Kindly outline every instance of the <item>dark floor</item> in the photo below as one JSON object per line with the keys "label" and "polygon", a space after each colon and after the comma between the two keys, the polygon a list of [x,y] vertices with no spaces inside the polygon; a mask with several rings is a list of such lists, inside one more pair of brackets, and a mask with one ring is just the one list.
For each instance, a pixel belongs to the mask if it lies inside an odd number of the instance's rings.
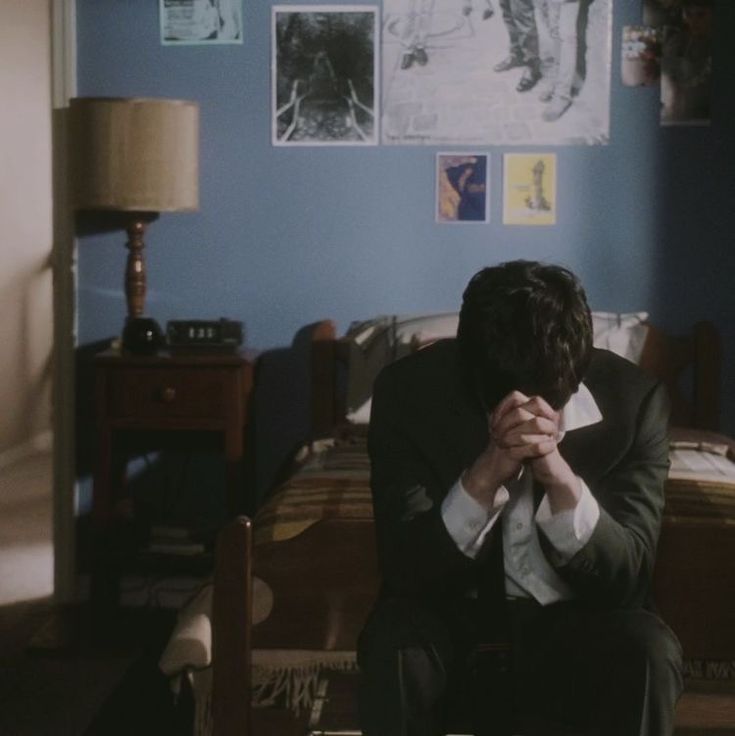
{"label": "dark floor", "polygon": [[94,625],[85,607],[54,609],[48,599],[0,607],[0,736],[108,736],[190,734],[191,713],[187,707],[175,707],[167,682],[157,667],[158,658],[173,626],[174,613],[163,609],[125,609],[102,624]]}

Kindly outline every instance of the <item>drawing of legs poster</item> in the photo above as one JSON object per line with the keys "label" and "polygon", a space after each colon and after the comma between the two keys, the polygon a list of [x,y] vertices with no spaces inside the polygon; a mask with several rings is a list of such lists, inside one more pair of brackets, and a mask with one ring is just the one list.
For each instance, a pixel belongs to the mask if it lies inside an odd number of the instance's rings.
{"label": "drawing of legs poster", "polygon": [[388,144],[607,144],[609,133],[612,0],[385,0],[383,16],[383,99],[382,142]]}

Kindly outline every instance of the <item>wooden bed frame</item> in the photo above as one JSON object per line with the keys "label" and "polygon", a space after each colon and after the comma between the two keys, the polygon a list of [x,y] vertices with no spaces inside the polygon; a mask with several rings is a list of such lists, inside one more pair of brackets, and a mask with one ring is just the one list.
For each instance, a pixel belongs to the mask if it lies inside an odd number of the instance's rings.
{"label": "wooden bed frame", "polygon": [[[377,589],[378,580],[372,522],[323,519],[292,540],[259,545],[254,559],[252,552],[252,524],[242,516],[223,530],[218,543],[214,595],[213,632],[213,715],[215,736],[263,736],[267,734],[305,733],[305,723],[282,712],[260,713],[243,694],[250,691],[251,654],[254,648],[352,650]],[[718,429],[721,352],[718,334],[709,322],[700,322],[687,337],[671,337],[651,326],[641,360],[642,368],[665,381],[672,399],[672,424],[711,431]],[[324,321],[311,326],[313,438],[333,436],[345,416],[344,390],[348,345],[337,337],[334,322]],[[252,627],[252,576],[264,578],[274,591],[288,591],[288,605],[276,592],[274,608],[266,621]],[[676,565],[686,564],[681,546],[668,539],[665,528],[661,542],[661,553],[675,558],[658,587],[676,585]],[[715,541],[715,557],[720,556],[722,564],[733,564],[725,555],[733,550],[732,532]],[[698,643],[697,656],[712,656],[711,642],[702,640]],[[687,635],[696,638],[696,629],[704,629],[697,620],[686,620]],[[735,626],[731,641],[727,641],[725,656],[735,658]],[[256,721],[263,716],[276,722],[272,727]],[[710,544],[711,538],[698,540],[698,544]],[[348,570],[343,560],[351,560]]]}

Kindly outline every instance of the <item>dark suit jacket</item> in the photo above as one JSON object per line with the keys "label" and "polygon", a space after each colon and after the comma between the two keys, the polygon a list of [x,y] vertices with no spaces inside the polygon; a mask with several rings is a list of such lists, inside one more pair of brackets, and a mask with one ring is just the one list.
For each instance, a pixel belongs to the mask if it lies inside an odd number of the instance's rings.
{"label": "dark suit jacket", "polygon": [[[449,596],[464,596],[489,574],[484,559],[472,560],[461,553],[445,528],[441,515],[441,502],[458,477],[488,444],[487,421],[482,411],[464,390],[460,375],[455,340],[444,340],[386,367],[375,382],[368,442],[371,461],[371,479],[379,557],[384,594],[434,599]],[[596,350],[584,380],[603,414],[602,422],[567,433],[559,449],[577,475],[583,478],[600,505],[600,518],[589,542],[566,564],[560,564],[548,542],[543,549],[553,567],[570,584],[581,602],[607,607],[636,607],[646,605],[664,502],[663,488],[668,468],[668,399],[664,388],[631,363],[607,351]],[[485,546],[499,548],[500,524],[496,524]],[[502,579],[498,579],[494,588],[502,595]],[[502,563],[493,574],[502,578]]]}

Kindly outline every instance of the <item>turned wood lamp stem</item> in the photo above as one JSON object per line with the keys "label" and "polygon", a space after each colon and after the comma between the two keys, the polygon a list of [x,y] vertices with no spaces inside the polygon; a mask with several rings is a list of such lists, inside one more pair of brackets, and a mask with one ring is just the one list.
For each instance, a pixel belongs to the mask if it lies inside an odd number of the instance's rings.
{"label": "turned wood lamp stem", "polygon": [[143,316],[146,296],[146,277],[144,255],[144,242],[143,237],[148,223],[141,218],[135,217],[127,227],[128,241],[126,245],[129,251],[127,262],[125,278],[125,289],[128,311],[128,318],[137,318]]}

